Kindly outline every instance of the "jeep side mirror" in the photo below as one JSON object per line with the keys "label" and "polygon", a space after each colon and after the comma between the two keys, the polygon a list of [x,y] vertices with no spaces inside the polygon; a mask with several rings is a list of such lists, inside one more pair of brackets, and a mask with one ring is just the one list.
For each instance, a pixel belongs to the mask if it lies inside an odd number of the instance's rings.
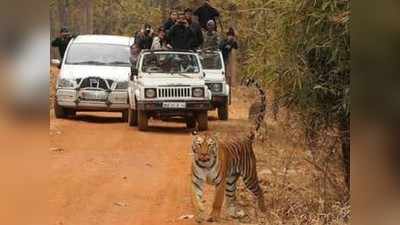
{"label": "jeep side mirror", "polygon": [[61,67],[61,61],[58,59],[52,59],[51,61],[51,65],[55,66],[59,68]]}
{"label": "jeep side mirror", "polygon": [[131,69],[131,73],[130,80],[133,81],[134,79],[134,77],[138,76],[138,69],[134,66],[132,66]]}

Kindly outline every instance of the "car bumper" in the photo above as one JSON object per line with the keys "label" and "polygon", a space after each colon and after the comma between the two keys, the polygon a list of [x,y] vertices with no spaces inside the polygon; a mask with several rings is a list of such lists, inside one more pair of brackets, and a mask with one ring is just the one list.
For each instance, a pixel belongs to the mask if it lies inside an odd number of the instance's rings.
{"label": "car bumper", "polygon": [[228,96],[222,95],[213,95],[210,103],[210,109],[217,108],[215,107],[223,106],[228,100]]}
{"label": "car bumper", "polygon": [[129,108],[129,104],[110,104],[102,102],[97,102],[83,101],[78,103],[72,102],[58,101],[58,105],[62,106],[62,107],[85,111],[85,110],[90,111],[120,111],[125,110]]}
{"label": "car bumper", "polygon": [[[201,101],[154,101],[138,102],[137,107],[138,110],[151,111],[164,112],[195,111],[203,111],[208,109],[209,107],[209,101],[205,100]],[[163,105],[164,102],[172,102],[170,103],[179,102],[184,102],[186,106],[184,107],[186,108],[165,108]]]}
{"label": "car bumper", "polygon": [[82,99],[81,91],[74,90],[62,89],[57,90],[57,94],[56,98],[58,105],[62,106],[62,107],[85,111],[120,111],[125,110],[129,108],[128,99],[128,93],[124,91],[113,91],[107,94],[107,98],[104,100],[88,100]]}

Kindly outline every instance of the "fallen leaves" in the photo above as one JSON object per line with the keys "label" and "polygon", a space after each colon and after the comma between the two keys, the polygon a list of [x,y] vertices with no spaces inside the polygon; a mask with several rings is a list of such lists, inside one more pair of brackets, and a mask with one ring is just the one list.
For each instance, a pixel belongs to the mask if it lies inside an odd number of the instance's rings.
{"label": "fallen leaves", "polygon": [[179,220],[183,220],[192,219],[194,218],[194,215],[190,214],[186,215],[183,215],[178,218]]}
{"label": "fallen leaves", "polygon": [[53,152],[64,152],[65,150],[65,149],[58,147],[57,147],[50,148],[50,151]]}

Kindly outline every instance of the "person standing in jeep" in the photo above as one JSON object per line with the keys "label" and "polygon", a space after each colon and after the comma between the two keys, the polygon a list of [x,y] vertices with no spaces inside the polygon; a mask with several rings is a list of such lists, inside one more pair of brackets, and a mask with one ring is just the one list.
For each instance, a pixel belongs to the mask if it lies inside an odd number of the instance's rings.
{"label": "person standing in jeep", "polygon": [[203,33],[204,41],[202,47],[203,50],[210,50],[214,51],[218,50],[220,43],[220,37],[218,33],[218,32],[215,31],[215,27],[216,27],[215,23],[213,20],[209,20],[207,24],[207,30]]}
{"label": "person standing in jeep", "polygon": [[72,35],[71,35],[66,27],[63,27],[60,31],[59,35],[56,39],[52,41],[51,46],[59,49],[60,59],[61,57],[61,62],[63,61],[64,55],[68,46],[68,45],[72,38]]}
{"label": "person standing in jeep", "polygon": [[193,14],[192,9],[188,8],[184,11],[186,19],[192,31],[194,36],[193,37],[192,45],[193,49],[199,49],[200,47],[203,43],[203,36],[202,32],[201,27],[197,22],[193,21]]}
{"label": "person standing in jeep", "polygon": [[[203,29],[207,30],[207,24],[209,20],[212,20],[216,23],[217,18],[221,15],[220,14],[218,10],[211,6],[210,1],[211,0],[205,0],[203,5],[197,9],[194,13],[194,15],[198,17],[199,21],[200,24]],[[217,28],[215,25],[215,30],[217,30]]]}
{"label": "person standing in jeep", "polygon": [[226,68],[229,61],[230,52],[231,53],[233,49],[238,49],[238,44],[236,40],[234,28],[229,28],[229,30],[227,33],[227,38],[222,41],[219,46],[222,53]]}
{"label": "person standing in jeep", "polygon": [[165,22],[163,26],[166,33],[168,33],[171,28],[176,24],[178,17],[178,12],[175,10],[171,10],[170,15],[170,16],[166,22]]}
{"label": "person standing in jeep", "polygon": [[153,41],[153,30],[150,24],[145,24],[143,29],[139,32],[137,34],[135,38],[135,44],[138,44],[141,49],[151,49],[151,48]]}
{"label": "person standing in jeep", "polygon": [[151,50],[154,50],[167,49],[167,46],[166,33],[164,29],[164,27],[160,26],[162,27],[159,27],[157,37],[156,35],[153,39],[152,47],[151,45]]}
{"label": "person standing in jeep", "polygon": [[141,52],[141,49],[139,45],[137,44],[132,44],[134,45],[130,46],[130,63],[135,66],[137,64],[140,52]]}
{"label": "person standing in jeep", "polygon": [[173,49],[180,50],[192,50],[193,48],[194,35],[187,21],[184,13],[180,13],[178,17],[177,23],[171,28],[168,34],[168,40]]}

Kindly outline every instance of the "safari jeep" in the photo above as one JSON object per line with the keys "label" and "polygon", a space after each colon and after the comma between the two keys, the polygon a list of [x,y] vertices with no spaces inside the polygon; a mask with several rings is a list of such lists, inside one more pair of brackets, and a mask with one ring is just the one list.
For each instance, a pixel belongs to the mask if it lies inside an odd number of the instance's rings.
{"label": "safari jeep", "polygon": [[230,97],[230,88],[226,81],[225,74],[225,67],[222,54],[220,51],[206,51],[204,52],[199,52],[203,70],[205,74],[206,85],[212,93],[212,98],[210,102],[210,110],[214,110],[217,109],[218,115],[219,120],[228,120],[229,107]]}
{"label": "safari jeep", "polygon": [[130,126],[138,126],[139,130],[147,130],[149,118],[160,119],[165,120],[174,117],[182,117],[185,119],[187,128],[195,128],[197,124],[199,130],[208,130],[208,116],[209,102],[212,95],[205,84],[204,75],[198,54],[192,52],[164,50],[152,51],[144,50],[140,55],[136,65],[132,65],[128,92],[130,106],[128,112],[128,121]]}
{"label": "safari jeep", "polygon": [[60,75],[57,84],[56,100],[54,102],[54,109],[56,118],[64,118],[75,115],[77,111],[103,111],[122,112],[122,118],[125,123],[128,119],[128,83],[131,65],[129,60],[130,52],[130,46],[133,42],[133,38],[122,36],[98,35],[81,35],[71,41],[67,49],[62,66],[58,60],[52,60],[52,64],[61,66]]}

